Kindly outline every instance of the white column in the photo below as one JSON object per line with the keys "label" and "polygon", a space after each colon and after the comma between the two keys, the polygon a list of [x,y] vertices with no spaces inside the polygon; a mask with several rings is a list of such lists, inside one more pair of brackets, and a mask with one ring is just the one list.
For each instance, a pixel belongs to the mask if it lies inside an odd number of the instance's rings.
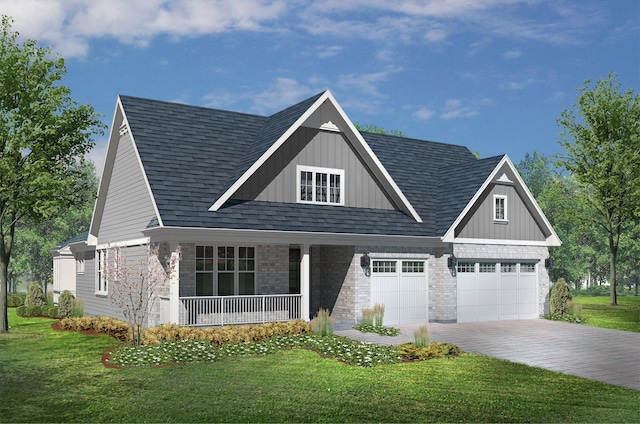
{"label": "white column", "polygon": [[310,320],[310,282],[311,278],[310,271],[311,273],[310,264],[310,245],[302,245],[301,248],[300,280],[301,306],[301,319],[308,321]]}
{"label": "white column", "polygon": [[[180,261],[178,260],[172,273],[169,279],[169,287],[170,291],[169,300],[170,307],[169,316],[169,322],[173,324],[179,324],[179,310],[180,306],[179,295],[179,284],[180,282],[179,277],[180,265]],[[175,251],[178,246],[178,243],[170,243],[170,253],[173,260],[173,256],[177,254]]]}

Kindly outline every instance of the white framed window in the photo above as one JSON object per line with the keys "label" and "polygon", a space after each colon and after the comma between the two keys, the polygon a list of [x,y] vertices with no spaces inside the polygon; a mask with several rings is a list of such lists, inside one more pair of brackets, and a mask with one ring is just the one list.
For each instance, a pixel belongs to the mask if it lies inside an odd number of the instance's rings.
{"label": "white framed window", "polygon": [[243,246],[196,246],[196,296],[203,296],[255,295],[256,254],[255,247]]}
{"label": "white framed window", "polygon": [[96,264],[97,275],[96,282],[96,294],[107,295],[108,293],[107,268],[106,268],[108,257],[108,249],[97,249]]}
{"label": "white framed window", "polygon": [[76,255],[76,273],[79,274],[84,274],[85,272],[85,253],[83,252],[78,252]]}
{"label": "white framed window", "polygon": [[338,205],[344,205],[344,170],[297,165],[297,201],[301,203],[308,203]]}
{"label": "white framed window", "polygon": [[493,206],[493,213],[494,221],[501,222],[508,222],[507,207],[507,196],[503,195],[494,195],[493,198],[494,199]]}
{"label": "white framed window", "polygon": [[372,273],[396,273],[396,261],[389,261],[374,260],[372,263]]}
{"label": "white framed window", "polygon": [[500,263],[501,273],[515,273],[516,271],[516,263]]}
{"label": "white framed window", "polygon": [[496,271],[496,263],[494,262],[490,263],[486,263],[480,262],[479,265],[479,272],[482,273],[495,273]]}
{"label": "white framed window", "polygon": [[424,261],[402,261],[402,272],[405,273],[423,273],[424,271]]}
{"label": "white framed window", "polygon": [[535,273],[535,269],[536,265],[535,263],[521,263],[520,266],[520,272],[523,273]]}
{"label": "white framed window", "polygon": [[457,272],[460,273],[471,273],[475,272],[475,263],[473,262],[463,262],[459,261],[457,265]]}

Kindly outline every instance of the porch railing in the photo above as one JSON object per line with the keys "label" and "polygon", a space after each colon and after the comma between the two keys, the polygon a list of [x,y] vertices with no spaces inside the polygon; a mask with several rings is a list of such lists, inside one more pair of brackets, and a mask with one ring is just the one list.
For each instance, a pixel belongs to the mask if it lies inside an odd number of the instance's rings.
{"label": "porch railing", "polygon": [[216,326],[240,324],[252,324],[279,321],[287,321],[301,318],[301,294],[284,294],[282,295],[257,295],[235,296],[208,296],[180,297],[179,324],[187,326]]}

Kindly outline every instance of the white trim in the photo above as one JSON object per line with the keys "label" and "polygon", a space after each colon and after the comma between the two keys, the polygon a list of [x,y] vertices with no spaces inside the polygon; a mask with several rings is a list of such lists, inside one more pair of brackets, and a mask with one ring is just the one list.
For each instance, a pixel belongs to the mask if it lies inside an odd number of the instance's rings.
{"label": "white trim", "polygon": [[507,173],[503,173],[496,181],[497,182],[508,183],[512,183],[514,182],[510,180],[506,174]]}
{"label": "white trim", "polygon": [[146,238],[141,238],[123,241],[114,242],[108,243],[103,243],[96,245],[95,250],[112,248],[117,247],[124,247],[144,245],[148,245],[150,241],[149,237],[144,237]]}
{"label": "white trim", "polygon": [[[296,165],[296,199],[298,203],[309,204],[344,206],[345,202],[345,170],[341,169],[337,169],[311,166],[301,165]],[[301,200],[301,172],[312,172],[312,196],[314,200]],[[327,201],[323,202],[316,199],[316,177],[318,173],[327,175]],[[339,194],[340,202],[330,202],[330,175],[338,175],[340,177]]]}
{"label": "white trim", "polygon": [[329,121],[327,122],[322,124],[319,128],[321,130],[336,132],[338,132],[340,131],[339,127],[332,122],[333,121]]}
{"label": "white trim", "polygon": [[[296,121],[279,139],[274,142],[271,146],[260,158],[255,161],[247,171],[239,178],[217,199],[209,209],[209,211],[217,211],[266,161],[269,157],[273,155],[281,145],[285,143],[298,128],[303,125],[306,120],[327,101],[334,107],[338,114],[338,118],[343,120],[349,131],[349,134],[345,133],[348,137],[355,144],[356,150],[364,150],[363,160],[367,161],[375,173],[376,169],[382,176],[382,183],[386,182],[392,198],[399,203],[399,207],[418,222],[422,222],[420,217],[377,157],[337,102],[329,90],[326,90]],[[358,149],[359,144],[362,149]],[[339,121],[338,124],[343,125]]]}
{"label": "white trim", "polygon": [[[527,245],[560,246],[562,243],[551,225],[537,203],[534,198],[507,155],[504,156],[471,199],[441,239],[444,243],[461,243],[484,244],[502,244]],[[455,229],[469,212],[478,200],[485,189],[495,178],[498,172],[506,163],[515,176],[517,183],[523,188],[528,198],[543,221],[545,225],[551,234],[544,242],[540,242],[513,240],[503,240],[498,243],[494,240],[478,239],[460,239],[455,237]]]}
{"label": "white trim", "polygon": [[[500,223],[508,223],[508,195],[493,194],[493,221]],[[504,200],[503,205],[503,218],[498,218],[497,216],[496,201],[500,199]]]}
{"label": "white trim", "polygon": [[543,241],[519,240],[490,239],[472,238],[455,238],[453,243],[458,244],[477,244],[500,245],[527,246],[537,246],[546,247],[550,246],[550,236],[547,240]]}

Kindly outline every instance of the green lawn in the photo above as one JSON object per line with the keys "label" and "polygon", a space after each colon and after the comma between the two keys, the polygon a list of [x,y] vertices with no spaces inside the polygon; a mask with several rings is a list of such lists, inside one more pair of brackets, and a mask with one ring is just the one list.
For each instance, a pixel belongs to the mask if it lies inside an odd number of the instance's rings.
{"label": "green lawn", "polygon": [[633,390],[472,354],[464,354],[459,358],[379,366],[372,368],[349,366],[336,360],[323,358],[311,351],[295,349],[268,356],[226,360],[217,363],[153,368],[106,369],[100,362],[102,350],[117,346],[116,340],[106,336],[91,336],[50,330],[51,319],[21,319],[10,309],[11,336],[0,336],[0,422],[363,422],[379,421],[390,422],[640,422],[640,392]]}
{"label": "green lawn", "polygon": [[573,298],[574,302],[582,305],[582,316],[587,319],[586,325],[627,331],[640,332],[640,297],[632,296],[620,296],[617,298],[618,306],[610,306],[610,301],[609,297],[579,297],[577,296]]}

